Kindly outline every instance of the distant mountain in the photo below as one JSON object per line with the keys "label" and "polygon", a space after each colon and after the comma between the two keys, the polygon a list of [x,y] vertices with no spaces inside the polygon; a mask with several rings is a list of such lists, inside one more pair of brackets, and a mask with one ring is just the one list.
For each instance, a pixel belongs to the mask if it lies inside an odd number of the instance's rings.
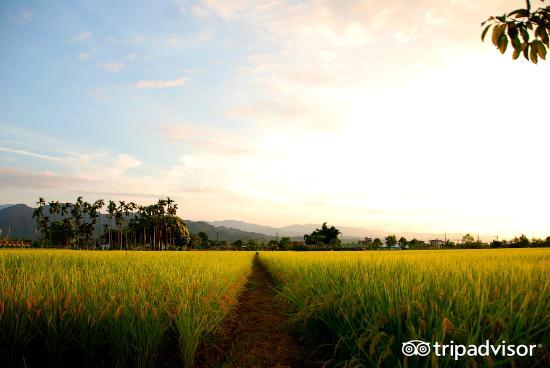
{"label": "distant mountain", "polygon": [[[286,236],[296,238],[302,238],[304,234],[307,234],[322,226],[322,224],[296,224],[277,228],[269,226],[258,225],[236,220],[225,220],[221,221],[211,221],[210,224],[217,226],[223,226],[241,230],[261,233],[273,236],[279,235],[279,237]],[[365,230],[365,229],[340,226],[335,226],[342,231],[344,238],[349,239],[358,239],[367,236],[367,233],[373,233],[373,231]]]}
{"label": "distant mountain", "polygon": [[[209,222],[184,220],[192,233],[203,231],[213,240],[217,239],[231,241],[240,239],[247,240],[252,239],[260,241],[270,240],[287,236],[295,240],[302,240],[304,234],[310,233],[321,226],[321,224],[297,224],[281,227],[275,227],[259,225],[236,220],[213,221]],[[2,232],[1,236],[5,236],[9,232],[12,237],[30,239],[35,237],[36,224],[32,216],[33,208],[22,204],[16,205],[0,205],[0,228]],[[421,240],[444,239],[444,234],[409,232],[392,232],[380,230],[350,227],[335,225],[342,233],[342,238],[345,242],[349,241],[353,242],[366,237],[377,238],[383,238],[388,235],[395,234],[398,238],[402,236],[408,239],[416,238]],[[447,239],[457,240],[461,238],[463,234],[447,234]],[[108,223],[107,216],[104,212],[101,216],[101,225]],[[44,213],[49,216],[48,205],[44,209]],[[61,220],[62,218],[59,213],[56,219]]]}
{"label": "distant mountain", "polygon": [[[0,228],[2,231],[1,236],[3,237],[9,233],[12,238],[25,239],[31,239],[35,238],[36,223],[32,216],[34,209],[24,204],[13,205],[0,209]],[[213,240],[217,238],[220,240],[233,241],[240,239],[247,240],[252,239],[260,241],[275,239],[275,237],[260,233],[249,232],[227,227],[217,227],[202,221],[197,222],[185,220],[189,230],[193,233],[197,233],[203,231],[208,234],[209,238]],[[108,223],[107,215],[101,214],[101,224]],[[46,206],[43,211],[46,215],[50,216],[48,206]],[[61,220],[62,216],[58,213],[57,220]]]}
{"label": "distant mountain", "polygon": [[209,223],[201,221],[196,222],[188,220],[184,220],[190,232],[196,234],[203,230],[208,235],[209,239],[214,240],[218,239],[219,240],[234,241],[240,239],[246,240],[253,239],[259,241],[270,240],[275,239],[275,236],[267,234],[249,231],[223,226],[215,226]]}
{"label": "distant mountain", "polygon": [[[217,226],[223,226],[245,231],[257,232],[274,236],[278,234],[279,237],[287,236],[296,239],[301,239],[304,234],[308,234],[321,227],[323,224],[295,224],[278,228],[274,227],[253,224],[241,221],[233,220],[224,220],[222,221],[212,221],[208,223]],[[335,225],[342,233],[342,238],[346,241],[356,241],[365,237],[378,238],[382,239],[389,235],[395,234],[398,238],[402,236],[409,240],[415,238],[420,240],[443,239],[445,235],[432,233],[406,232],[393,232],[376,229],[368,229]],[[447,239],[460,239],[463,234],[447,234]]]}
{"label": "distant mountain", "polygon": [[27,239],[31,239],[35,237],[36,223],[32,217],[33,209],[23,204],[16,204],[18,205],[13,205],[0,209],[0,229],[2,229],[2,237],[3,237],[9,234],[11,238]]}
{"label": "distant mountain", "polygon": [[[207,222],[211,225],[222,227],[237,229],[242,231],[251,232],[269,235],[276,236],[280,229],[274,227],[258,225],[241,221],[235,220],[224,220],[222,221],[213,221]],[[285,236],[290,235],[286,233],[281,235]],[[291,235],[304,235],[296,233]]]}

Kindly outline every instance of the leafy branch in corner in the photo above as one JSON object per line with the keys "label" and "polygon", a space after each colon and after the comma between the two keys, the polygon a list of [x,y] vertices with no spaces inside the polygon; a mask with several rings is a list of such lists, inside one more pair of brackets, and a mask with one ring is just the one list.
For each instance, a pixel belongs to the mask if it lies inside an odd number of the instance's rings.
{"label": "leafy branch in corner", "polygon": [[[539,59],[546,60],[547,53],[550,46],[549,38],[550,30],[550,6],[544,6],[532,11],[531,0],[526,0],[526,8],[515,10],[509,13],[494,17],[492,16],[482,23],[484,27],[481,37],[483,42],[492,27],[492,42],[503,55],[510,44],[513,49],[513,59],[515,60],[519,58],[522,53],[527,60],[537,64]],[[539,0],[543,2],[546,0]]]}

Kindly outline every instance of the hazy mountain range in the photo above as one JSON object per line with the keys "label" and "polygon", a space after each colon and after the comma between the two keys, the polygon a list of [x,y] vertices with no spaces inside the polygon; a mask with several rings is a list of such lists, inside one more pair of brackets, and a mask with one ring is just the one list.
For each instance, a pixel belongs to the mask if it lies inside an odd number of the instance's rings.
{"label": "hazy mountain range", "polygon": [[[285,236],[302,238],[304,234],[309,233],[322,226],[322,224],[297,224],[281,227],[273,227],[253,224],[235,220],[224,220],[222,221],[211,221],[210,224],[217,226],[222,226],[274,236],[278,235],[280,237]],[[343,240],[354,240],[363,239],[366,237],[377,238],[383,238],[389,235],[395,234],[398,238],[402,236],[410,240],[414,238],[422,240],[439,239],[443,239],[445,234],[410,232],[392,232],[376,229],[370,229],[335,225],[342,233]],[[447,239],[454,239],[461,238],[464,234],[447,234]]]}
{"label": "hazy mountain range", "polygon": [[[301,240],[306,233],[310,233],[321,226],[321,224],[297,224],[281,227],[274,227],[254,224],[236,220],[210,221],[198,221],[184,220],[192,233],[203,231],[207,233],[210,239],[216,239],[229,241],[254,239],[260,241],[275,239],[287,236],[295,240]],[[35,237],[36,222],[32,217],[33,208],[23,204],[15,205],[0,205],[0,221],[1,237],[10,233],[13,238],[25,238],[30,239]],[[368,229],[335,225],[342,233],[343,241],[356,241],[365,237],[382,238],[392,233],[375,229]],[[402,232],[394,235],[403,236],[408,239],[416,238],[424,240],[435,239],[443,239],[444,234]],[[461,238],[463,234],[447,234],[447,239],[456,239]],[[103,213],[101,217],[101,225],[108,222],[107,215]],[[47,205],[43,212],[49,216]],[[63,219],[58,213],[57,220]]]}
{"label": "hazy mountain range", "polygon": [[[12,238],[29,239],[34,239],[36,232],[36,222],[32,217],[34,209],[24,204],[18,204],[16,205],[0,205],[0,228],[1,232],[0,236],[4,237],[9,234]],[[214,240],[216,239],[230,241],[234,241],[240,239],[254,239],[260,241],[275,239],[275,237],[260,233],[243,231],[238,229],[212,225],[207,222],[184,220],[191,232],[196,233],[203,231],[207,233],[210,239]],[[108,223],[108,216],[103,212],[100,219],[102,225]],[[51,218],[47,205],[42,212]],[[58,213],[56,219],[60,221],[63,217]]]}

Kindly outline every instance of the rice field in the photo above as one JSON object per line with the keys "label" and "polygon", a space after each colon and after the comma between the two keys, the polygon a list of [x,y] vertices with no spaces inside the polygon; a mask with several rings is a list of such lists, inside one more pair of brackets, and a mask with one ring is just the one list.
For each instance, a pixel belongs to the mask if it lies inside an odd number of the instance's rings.
{"label": "rice field", "polygon": [[[10,250],[0,250],[0,367],[79,366],[194,367],[198,353],[213,341],[226,324],[230,312],[234,310],[251,274],[267,269],[274,278],[277,295],[271,306],[265,296],[260,302],[250,291],[242,309],[254,315],[235,315],[245,335],[257,336],[262,321],[279,320],[271,317],[282,314],[288,316],[288,330],[311,356],[303,359],[310,365],[332,367],[403,367],[550,366],[548,346],[550,342],[550,249],[369,252],[262,252],[254,262],[255,252],[152,252],[41,250]],[[449,356],[405,356],[401,344],[411,340],[468,345],[504,341],[508,344],[541,344],[533,358],[521,358],[506,356],[466,357],[456,360]],[[267,334],[256,352],[250,340],[246,348],[233,349],[260,358],[265,351],[278,351],[277,340]],[[275,290],[264,281],[264,290]],[[258,318],[258,307],[264,315]]]}
{"label": "rice field", "polygon": [[[511,250],[404,251],[400,252],[261,252],[260,260],[280,283],[280,297],[286,304],[294,333],[306,341],[316,351],[314,355],[328,366],[353,367],[378,367],[517,366],[550,366],[548,348],[550,340],[550,249],[518,249]],[[442,343],[479,344],[487,340],[497,343],[504,341],[509,344],[542,344],[534,358],[490,357],[462,358],[458,362],[449,357],[406,357],[402,352],[402,343],[410,340],[419,340]]]}
{"label": "rice field", "polygon": [[253,254],[242,252],[105,252],[50,250],[0,250],[0,366],[129,366],[142,367],[165,366],[193,366],[196,352],[201,343],[219,328],[228,312],[234,307],[238,296],[251,271]]}

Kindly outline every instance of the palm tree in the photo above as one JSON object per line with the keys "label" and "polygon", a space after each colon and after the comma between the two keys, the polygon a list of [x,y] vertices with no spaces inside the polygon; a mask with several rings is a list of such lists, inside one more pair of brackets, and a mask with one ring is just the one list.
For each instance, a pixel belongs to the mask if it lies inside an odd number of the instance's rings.
{"label": "palm tree", "polygon": [[126,206],[125,201],[119,201],[119,206],[117,207],[115,215],[116,225],[119,232],[119,246],[121,250],[122,248],[122,232],[123,214]]}
{"label": "palm tree", "polygon": [[[124,212],[127,220],[129,221],[130,219],[130,212],[133,212],[136,208],[136,204],[133,202],[129,202],[131,203],[126,204],[124,208]],[[126,235],[125,240],[126,238],[126,248],[128,248],[128,231],[129,223],[128,226],[126,228]]]}
{"label": "palm tree", "polygon": [[[47,233],[50,228],[49,223],[49,219],[51,219],[47,216],[42,216],[40,223],[40,224],[42,228],[43,234],[47,234]],[[50,245],[51,247],[51,244]]]}
{"label": "palm tree", "polygon": [[104,205],[104,200],[102,199],[100,199],[95,201],[94,203],[94,207],[97,212],[96,214],[99,221],[98,224],[97,228],[98,230],[98,245],[101,244],[101,232],[100,234],[101,226],[101,209]]}
{"label": "palm tree", "polygon": [[162,225],[166,222],[164,220],[166,200],[163,199],[159,199],[157,205],[157,214],[159,233],[159,249],[161,250],[162,248],[162,244],[164,244],[165,240],[163,236],[163,229]]}
{"label": "palm tree", "polygon": [[89,240],[93,233],[93,224],[84,222],[81,226],[81,233],[83,234],[84,238],[84,243],[86,247],[88,250]]}
{"label": "palm tree", "polygon": [[[105,224],[103,225],[104,229],[103,234],[107,233],[108,229],[109,231],[109,225],[107,224]],[[109,242],[109,246],[110,248],[110,244]]]}
{"label": "palm tree", "polygon": [[145,238],[145,227],[144,223],[145,211],[145,207],[140,205],[138,207],[137,205],[137,210],[138,216],[136,220],[141,227],[141,230],[143,230],[142,236],[143,234],[142,242],[144,243],[141,243],[145,246],[146,243]]}
{"label": "palm tree", "polygon": [[87,226],[91,224],[88,224],[86,218],[86,214],[88,214],[88,217],[91,223],[93,209],[91,204],[89,202],[85,201],[82,204],[83,224],[81,228],[81,233],[84,237],[84,244],[87,250],[89,245],[88,240],[88,238],[90,234],[86,234],[90,227],[91,228],[93,229],[93,225],[91,226]]}
{"label": "palm tree", "polygon": [[72,227],[67,225],[71,225],[70,218],[64,216],[68,215],[70,209],[72,205],[72,204],[68,202],[66,203],[61,204],[61,216],[65,218],[63,218],[64,227],[66,231],[66,246],[70,245],[69,244],[69,231]]}
{"label": "palm tree", "polygon": [[74,223],[73,224],[73,230],[74,228],[76,246],[78,246],[79,241],[80,229],[81,231],[80,221],[82,218],[81,208],[83,203],[82,198],[83,197],[78,197],[76,203],[72,205],[71,210],[71,215],[73,218]]}
{"label": "palm tree", "polygon": [[[177,216],[176,215],[177,209],[177,204],[174,203],[173,207],[169,204],[168,204],[167,211],[168,216],[173,217]],[[171,228],[169,228],[170,232],[170,245],[174,244],[173,243],[172,233]],[[168,196],[167,198],[167,203],[173,203],[174,201],[172,201]]]}
{"label": "palm tree", "polygon": [[38,241],[39,231],[39,227],[42,220],[43,214],[42,210],[44,203],[45,205],[45,200],[41,197],[40,197],[38,202],[35,203],[39,206],[38,207],[34,209],[32,217],[36,220],[36,225],[37,239]]}
{"label": "palm tree", "polygon": [[68,217],[67,217],[63,219],[63,228],[65,229],[66,233],[66,247],[70,246],[69,245],[69,234],[72,233],[72,226],[71,219]]}
{"label": "palm tree", "polygon": [[[49,202],[49,211],[51,216],[52,214],[52,222],[55,223],[56,221],[56,215],[59,211],[59,202],[57,201],[53,201]],[[52,233],[50,230],[50,245],[52,245]]]}
{"label": "palm tree", "polygon": [[[90,225],[92,238],[93,238],[94,230],[95,225],[96,225],[98,214],[97,215],[97,210],[94,204],[90,204],[89,207],[88,212],[89,210],[89,217],[91,222]],[[96,241],[94,241],[94,249],[96,245]]]}
{"label": "palm tree", "polygon": [[107,208],[108,215],[109,221],[109,246],[111,246],[111,236],[112,220],[113,216],[116,211],[116,203],[111,200],[110,199]]}

